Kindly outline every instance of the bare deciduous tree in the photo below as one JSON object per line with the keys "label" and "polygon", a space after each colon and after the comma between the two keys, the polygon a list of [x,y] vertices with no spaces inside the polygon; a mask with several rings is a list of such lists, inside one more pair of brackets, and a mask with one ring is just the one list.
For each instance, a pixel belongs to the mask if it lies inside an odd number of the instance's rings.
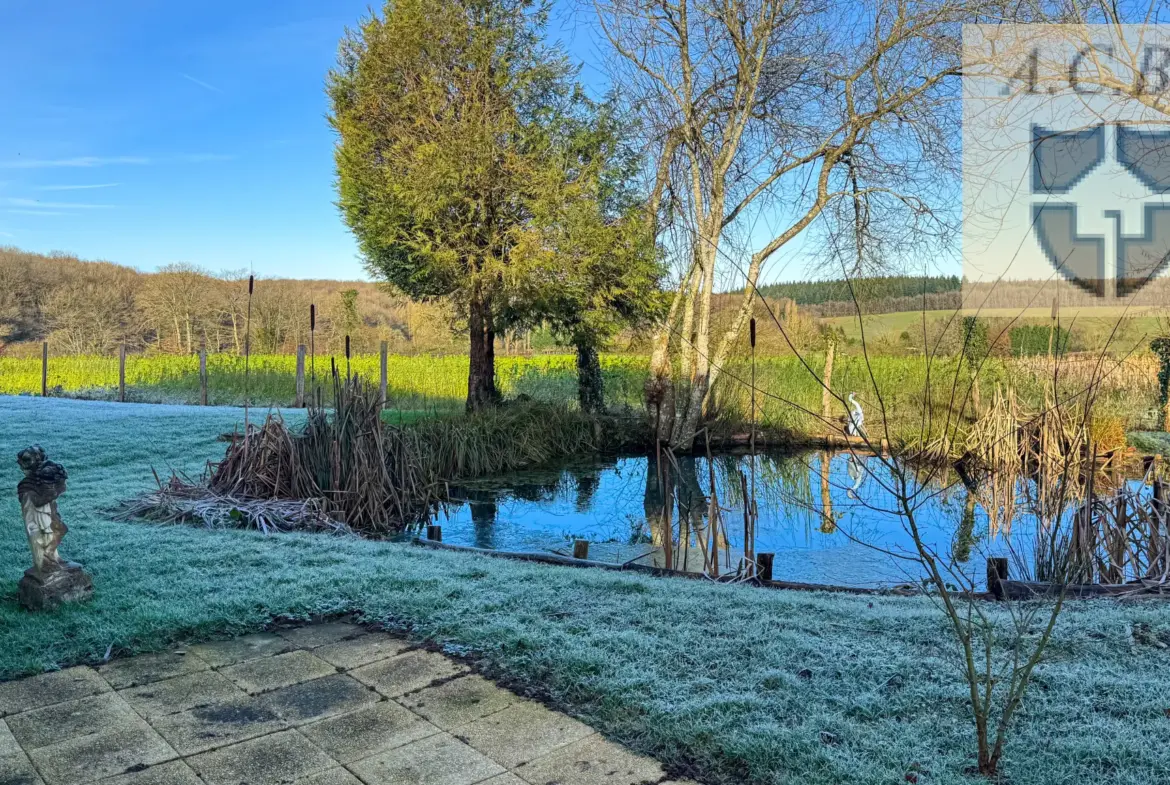
{"label": "bare deciduous tree", "polygon": [[[765,264],[821,217],[854,221],[850,236],[858,246],[879,235],[892,240],[931,237],[943,221],[935,199],[941,182],[954,172],[961,23],[970,16],[970,4],[948,0],[868,0],[848,6],[812,0],[594,0],[602,27],[613,47],[615,76],[640,114],[657,163],[650,203],[667,247],[680,259],[677,293],[668,318],[654,339],[648,400],[660,425],[660,436],[677,447],[691,444],[715,381],[751,311],[755,285]],[[718,336],[713,329],[712,299],[724,277],[744,286],[742,300],[727,328]],[[678,385],[672,379],[672,365],[682,369]],[[844,201],[848,210],[830,210]]]}

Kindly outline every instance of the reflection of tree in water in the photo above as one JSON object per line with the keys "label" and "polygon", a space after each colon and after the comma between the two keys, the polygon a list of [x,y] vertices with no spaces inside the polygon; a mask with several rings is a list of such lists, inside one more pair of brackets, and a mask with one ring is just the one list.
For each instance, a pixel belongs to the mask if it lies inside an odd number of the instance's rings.
{"label": "reflection of tree in water", "polygon": [[[822,521],[820,527],[820,531],[825,534],[833,534],[836,530],[836,520],[834,516],[830,487],[831,455],[827,452],[821,452],[820,457],[821,468],[820,473],[821,499],[821,507]],[[852,470],[852,458],[849,469]]]}
{"label": "reflection of tree in water", "polygon": [[966,498],[965,506],[960,525],[955,537],[952,547],[952,556],[956,562],[965,563],[970,559],[974,537],[976,500],[974,494],[969,493]]}
{"label": "reflection of tree in water", "polygon": [[576,477],[576,491],[575,508],[578,513],[586,513],[591,511],[595,495],[599,485],[599,476],[594,473],[584,473]]}
{"label": "reflection of tree in water", "polygon": [[496,491],[490,490],[469,488],[464,490],[464,495],[467,500],[474,531],[474,543],[475,547],[486,549],[496,549],[496,523],[498,511]]}
{"label": "reflection of tree in water", "polygon": [[512,495],[521,500],[531,502],[544,502],[554,500],[565,483],[565,477],[559,474],[544,480],[518,484],[512,488]]}
{"label": "reflection of tree in water", "polygon": [[643,505],[645,520],[650,532],[635,532],[631,542],[647,543],[661,540],[661,534],[655,534],[667,526],[666,498],[673,495],[672,489],[668,494],[667,484],[674,482],[666,468],[667,462],[663,461],[660,465],[658,457],[652,453],[647,460]]}

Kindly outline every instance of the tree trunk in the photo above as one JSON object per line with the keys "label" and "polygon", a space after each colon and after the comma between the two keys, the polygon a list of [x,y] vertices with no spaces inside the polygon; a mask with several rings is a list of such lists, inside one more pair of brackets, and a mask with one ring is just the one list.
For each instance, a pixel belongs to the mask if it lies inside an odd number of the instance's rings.
{"label": "tree trunk", "polygon": [[598,352],[593,344],[586,340],[581,340],[576,344],[577,354],[578,388],[579,405],[582,411],[592,413],[604,411],[604,395],[603,382]]}
{"label": "tree trunk", "polygon": [[657,430],[657,440],[669,443],[675,413],[674,404],[673,369],[669,352],[672,334],[679,311],[686,299],[696,267],[692,261],[692,266],[683,277],[674,296],[667,316],[654,335],[649,368],[649,375],[644,392],[647,410],[653,425]]}
{"label": "tree trunk", "polygon": [[684,359],[689,355],[691,373],[682,377],[688,387],[682,394],[680,411],[676,412],[674,426],[670,442],[673,449],[688,449],[692,446],[702,418],[706,398],[713,382],[711,358],[709,352],[711,332],[711,305],[714,283],[714,272],[719,239],[719,231],[709,231],[699,238],[696,254],[698,259],[695,297],[693,304],[697,310],[693,337],[684,335],[687,345],[681,347]]}
{"label": "tree trunk", "polygon": [[495,337],[490,302],[477,285],[473,290],[469,308],[470,348],[470,364],[466,407],[467,411],[477,411],[497,403],[499,397],[495,384],[494,365]]}

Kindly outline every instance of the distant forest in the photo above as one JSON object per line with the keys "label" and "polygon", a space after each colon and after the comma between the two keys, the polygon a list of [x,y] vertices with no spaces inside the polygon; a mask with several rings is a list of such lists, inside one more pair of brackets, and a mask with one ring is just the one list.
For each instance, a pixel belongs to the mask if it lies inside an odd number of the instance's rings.
{"label": "distant forest", "polygon": [[[83,261],[67,254],[42,255],[0,246],[0,353],[34,352],[37,343],[48,339],[55,354],[111,354],[124,343],[130,351],[197,352],[242,352],[247,311],[247,271],[212,272],[177,263],[150,274],[112,263]],[[251,343],[254,353],[293,352],[298,344],[308,344],[310,303],[317,307],[317,351],[340,352],[349,333],[355,352],[373,352],[384,339],[395,353],[463,351],[463,340],[454,336],[451,312],[441,304],[417,304],[374,283],[315,280],[257,279],[251,314]],[[517,336],[506,336],[502,349],[508,350]]]}
{"label": "distant forest", "polygon": [[769,284],[757,288],[767,298],[785,298],[794,300],[798,305],[817,305],[825,303],[851,301],[854,295],[864,301],[872,301],[903,298],[920,298],[924,294],[959,292],[962,283],[958,276],[886,276],[853,280],[849,282],[842,280],[803,281]]}

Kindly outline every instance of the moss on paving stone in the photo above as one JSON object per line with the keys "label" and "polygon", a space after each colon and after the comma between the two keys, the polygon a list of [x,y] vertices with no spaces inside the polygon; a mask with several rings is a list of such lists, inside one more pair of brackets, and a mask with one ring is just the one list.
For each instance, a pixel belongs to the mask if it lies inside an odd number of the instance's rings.
{"label": "moss on paving stone", "polygon": [[[101,510],[153,482],[150,467],[195,472],[223,451],[215,436],[241,422],[243,411],[0,397],[0,463],[34,440],[68,468],[71,482],[60,509],[71,530],[61,551],[93,571],[96,593],[90,604],[34,616],[16,606],[16,582],[30,561],[13,490],[19,473],[11,462],[0,506],[0,678],[12,677],[128,653],[164,650],[173,643],[257,631],[273,620],[348,613],[468,652],[487,674],[551,702],[633,748],[654,755],[676,776],[688,771],[707,782],[801,783],[805,785],[897,783],[913,770],[922,783],[967,783],[973,739],[951,639],[938,612],[927,600],[783,592],[536,565],[332,536],[262,534],[114,522]],[[1159,602],[1090,601],[1070,604],[1009,743],[1004,770],[1013,785],[1102,782],[1136,785],[1170,780],[1170,649],[1170,608]]]}

